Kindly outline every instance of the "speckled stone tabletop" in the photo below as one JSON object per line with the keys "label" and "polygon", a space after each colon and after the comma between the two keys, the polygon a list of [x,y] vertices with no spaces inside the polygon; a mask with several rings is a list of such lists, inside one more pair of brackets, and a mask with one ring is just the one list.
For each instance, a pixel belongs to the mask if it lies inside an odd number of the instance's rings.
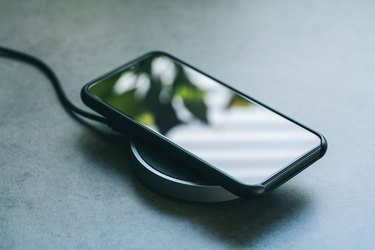
{"label": "speckled stone tabletop", "polygon": [[151,190],[138,179],[133,170],[127,139],[118,135],[100,124],[91,123],[100,133],[78,122],[64,113],[47,78],[32,66],[0,57],[0,249],[224,249],[231,248],[274,249],[374,249],[375,219],[375,24],[375,1],[326,1],[322,0],[292,1],[179,1],[75,0],[59,1],[35,0],[28,1],[0,0],[0,44],[27,52],[43,59],[57,72],[69,97],[80,107],[84,107],[79,96],[82,85],[90,80],[139,55],[151,50],[164,50],[182,59],[324,134],[329,142],[329,150],[324,158],[272,193],[258,200],[240,200],[216,204],[197,204],[170,199]]}

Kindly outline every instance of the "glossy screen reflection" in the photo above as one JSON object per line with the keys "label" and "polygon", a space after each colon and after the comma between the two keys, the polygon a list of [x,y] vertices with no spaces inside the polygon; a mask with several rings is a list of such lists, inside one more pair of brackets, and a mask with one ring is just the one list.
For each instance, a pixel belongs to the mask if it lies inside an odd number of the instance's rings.
{"label": "glossy screen reflection", "polygon": [[91,85],[88,91],[93,95],[98,97],[111,106],[145,125],[149,128],[160,133],[172,141],[242,182],[248,184],[254,184],[262,182],[300,157],[320,145],[320,140],[318,136],[238,94],[195,70],[165,55],[155,54],[125,69]]}

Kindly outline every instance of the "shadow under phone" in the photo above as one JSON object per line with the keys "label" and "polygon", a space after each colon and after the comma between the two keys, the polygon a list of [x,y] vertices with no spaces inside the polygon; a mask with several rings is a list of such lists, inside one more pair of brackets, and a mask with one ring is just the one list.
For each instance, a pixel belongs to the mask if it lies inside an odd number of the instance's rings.
{"label": "shadow under phone", "polygon": [[[93,160],[104,164],[95,164],[95,166],[103,166],[104,170],[116,171],[124,180],[124,185],[130,187],[129,192],[134,192],[139,199],[137,201],[144,205],[149,209],[154,210],[174,220],[181,220],[191,224],[195,229],[211,236],[229,246],[236,247],[255,245],[271,235],[285,223],[296,222],[296,218],[300,216],[308,205],[309,200],[304,191],[299,188],[295,188],[289,184],[278,189],[260,198],[251,200],[239,199],[231,201],[215,203],[196,203],[178,200],[170,198],[155,192],[144,185],[136,178],[134,173],[131,168],[132,162],[129,141],[126,137],[110,132],[107,134],[104,132],[99,135],[88,130],[81,138],[78,146]],[[101,144],[98,148],[98,140]]]}

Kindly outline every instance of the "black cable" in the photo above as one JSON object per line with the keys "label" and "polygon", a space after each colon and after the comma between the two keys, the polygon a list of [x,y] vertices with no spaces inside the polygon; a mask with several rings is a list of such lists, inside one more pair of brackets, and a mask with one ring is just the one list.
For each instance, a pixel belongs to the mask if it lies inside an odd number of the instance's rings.
{"label": "black cable", "polygon": [[69,100],[61,86],[61,83],[51,68],[45,63],[39,59],[33,56],[11,49],[0,46],[0,55],[3,56],[26,62],[36,67],[42,71],[48,78],[51,82],[55,90],[57,95],[60,102],[64,108],[68,113],[73,112],[86,118],[99,122],[107,124],[107,120],[103,117],[93,114],[83,110],[76,106]]}

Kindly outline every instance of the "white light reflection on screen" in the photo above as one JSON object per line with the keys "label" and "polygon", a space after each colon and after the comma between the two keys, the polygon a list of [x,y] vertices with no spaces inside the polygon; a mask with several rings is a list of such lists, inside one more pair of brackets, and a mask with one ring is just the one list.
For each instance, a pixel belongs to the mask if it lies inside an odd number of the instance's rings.
{"label": "white light reflection on screen", "polygon": [[130,89],[135,87],[135,83],[136,79],[137,78],[135,74],[131,72],[127,72],[123,74],[122,74],[118,80],[117,81],[113,88],[113,90],[117,95],[121,95],[122,94]]}
{"label": "white light reflection on screen", "polygon": [[174,128],[167,134],[168,138],[207,162],[220,168],[234,177],[246,183],[258,183],[297,159],[310,150],[319,145],[320,141],[318,137],[301,127],[274,113],[254,103],[246,107],[234,107],[226,108],[233,92],[209,78],[187,67],[183,68],[191,82],[206,91],[205,102],[208,108],[207,113],[209,126],[198,121],[192,122],[187,126],[181,125]]}
{"label": "white light reflection on screen", "polygon": [[284,118],[254,104],[247,108],[232,108],[221,112],[220,116],[225,119],[217,119],[208,126],[198,122],[193,125],[186,126],[182,125],[176,127],[169,132],[167,137],[176,143],[207,162],[217,166],[227,172],[234,177],[246,183],[257,183],[262,180],[278,171],[301,156],[308,151],[319,145],[319,138],[308,131],[287,120]]}

